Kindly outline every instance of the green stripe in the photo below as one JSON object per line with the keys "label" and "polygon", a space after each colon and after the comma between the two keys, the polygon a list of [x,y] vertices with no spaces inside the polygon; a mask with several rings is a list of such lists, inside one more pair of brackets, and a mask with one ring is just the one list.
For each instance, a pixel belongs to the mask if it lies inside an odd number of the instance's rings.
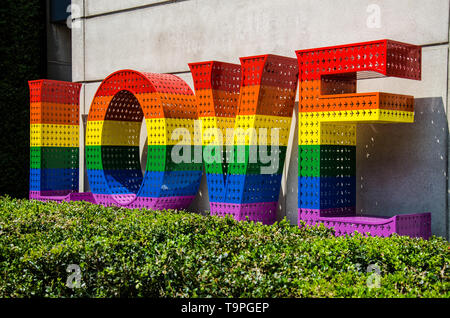
{"label": "green stripe", "polygon": [[140,170],[139,146],[86,146],[86,165],[87,169],[92,170]]}
{"label": "green stripe", "polygon": [[[205,169],[206,173],[221,174],[227,173],[228,174],[238,174],[242,175],[249,174],[261,174],[261,167],[268,167],[273,166],[275,170],[272,174],[282,174],[285,161],[287,146],[278,146],[278,154],[274,153],[273,162],[263,163],[261,161],[261,153],[267,157],[271,158],[272,153],[272,147],[268,146],[265,153],[264,148],[257,146],[245,146],[245,155],[243,159],[238,155],[244,148],[244,146],[234,146],[233,148],[233,155],[225,150],[223,146],[217,146],[215,151],[221,151],[221,158],[220,162],[212,163],[205,163]],[[232,157],[232,163],[227,163],[228,157]],[[206,150],[214,154],[213,150]],[[252,157],[250,157],[250,151],[252,151]],[[206,145],[202,148],[205,151]]]}
{"label": "green stripe", "polygon": [[[146,171],[195,171],[202,170],[202,155],[200,146],[187,146],[160,145],[156,146],[148,146],[147,160]],[[195,154],[196,148],[198,152],[199,162],[195,164]],[[186,161],[188,162],[178,162],[180,160]],[[174,160],[178,161],[174,162]]]}
{"label": "green stripe", "polygon": [[[140,169],[139,147],[135,146],[86,146],[86,163],[87,169],[94,170],[99,170],[106,169],[111,170]],[[152,145],[148,147],[146,167],[146,171],[190,171],[202,169],[202,163],[194,163],[195,146],[190,146],[190,155],[187,163],[183,162],[177,163],[173,162],[172,155],[173,145]],[[175,150],[177,154],[183,155],[185,150],[177,148]],[[201,159],[201,151],[200,156]]]}
{"label": "green stripe", "polygon": [[349,176],[356,176],[356,146],[323,145],[301,145],[299,148],[298,163],[299,175],[303,177],[326,177]]}
{"label": "green stripe", "polygon": [[[278,174],[282,173],[285,160],[287,147],[283,146],[278,147],[278,155],[274,155],[274,162],[261,163],[261,153],[264,154],[264,148],[257,146],[234,146],[234,163],[226,163],[226,152],[222,151],[223,147],[219,146],[211,150],[221,152],[221,161],[214,163],[207,163],[203,160],[205,164],[205,169],[207,173],[221,174],[261,174],[261,167],[273,166],[277,169],[273,173]],[[86,146],[86,165],[88,170],[96,170],[107,169],[109,170],[140,169],[139,147],[135,146]],[[146,171],[194,171],[201,170],[203,162],[195,163],[196,158],[195,153],[199,146],[185,146],[190,148],[190,152],[184,157],[183,151],[187,151],[185,147],[181,148],[171,145],[154,145],[148,147],[146,167]],[[175,157],[172,156],[172,152],[180,158],[189,158],[187,162],[174,163]],[[238,162],[238,152],[244,148],[245,154],[243,162]],[[256,154],[256,162],[250,162],[250,150],[252,150],[252,154]],[[267,157],[271,158],[272,152],[272,147],[267,147]],[[202,161],[203,153],[200,152],[197,155]],[[205,151],[207,146],[203,146],[201,151]]]}
{"label": "green stripe", "polygon": [[74,168],[78,169],[79,165],[79,147],[30,147],[30,169],[67,169]]}
{"label": "green stripe", "polygon": [[85,149],[85,153],[86,169],[91,170],[103,170],[102,162],[101,157],[101,147],[103,146],[86,146]]}

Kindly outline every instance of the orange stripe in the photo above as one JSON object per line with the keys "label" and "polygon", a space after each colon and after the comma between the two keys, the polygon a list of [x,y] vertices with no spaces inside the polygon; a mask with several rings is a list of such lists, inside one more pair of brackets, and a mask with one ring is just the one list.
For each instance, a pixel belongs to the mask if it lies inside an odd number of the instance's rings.
{"label": "orange stripe", "polygon": [[253,86],[247,86],[241,87],[241,100],[239,105],[238,114],[241,115],[254,115],[256,114],[261,115],[285,117],[292,117],[293,108],[295,103],[295,99],[296,91],[291,89],[269,86],[251,85]]}
{"label": "orange stripe", "polygon": [[[144,113],[145,118],[188,118],[193,119],[197,118],[197,108],[195,102],[195,96],[193,95],[170,94],[164,93],[144,93],[134,95],[137,99]],[[96,96],[91,105],[88,120],[91,121],[97,121],[104,120],[109,105],[114,96],[108,95],[110,96]]]}
{"label": "orange stripe", "polygon": [[239,94],[231,91],[223,90],[202,89],[196,91],[196,95],[198,114],[199,117],[220,117],[235,118],[237,114],[238,105],[239,101]]}
{"label": "orange stripe", "polygon": [[79,126],[79,106],[74,104],[51,103],[45,102],[34,102],[30,104],[30,124],[49,124],[68,125],[72,125]]}
{"label": "orange stripe", "polygon": [[352,93],[333,95],[322,95],[320,80],[313,80],[311,81],[305,81],[300,83],[300,103],[299,112],[318,112],[335,111],[358,110],[380,109],[402,111],[414,111],[414,96],[384,93]]}

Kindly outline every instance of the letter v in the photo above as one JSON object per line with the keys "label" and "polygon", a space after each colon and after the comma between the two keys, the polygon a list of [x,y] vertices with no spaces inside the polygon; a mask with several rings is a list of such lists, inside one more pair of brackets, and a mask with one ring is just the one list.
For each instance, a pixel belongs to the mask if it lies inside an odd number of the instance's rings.
{"label": "letter v", "polygon": [[[194,81],[196,95],[198,115],[202,122],[202,142],[210,203],[211,214],[223,216],[230,214],[237,220],[248,220],[271,224],[276,221],[276,212],[294,104],[298,78],[298,67],[296,59],[272,55],[257,56],[241,58],[241,65],[232,64],[214,61],[189,64]],[[279,153],[276,164],[279,168],[271,174],[263,174],[262,163],[256,158],[260,151],[259,146],[278,146],[268,148]],[[270,137],[272,129],[279,129],[279,144],[273,145]],[[223,142],[223,136],[230,136],[226,131],[234,127],[232,137]]]}

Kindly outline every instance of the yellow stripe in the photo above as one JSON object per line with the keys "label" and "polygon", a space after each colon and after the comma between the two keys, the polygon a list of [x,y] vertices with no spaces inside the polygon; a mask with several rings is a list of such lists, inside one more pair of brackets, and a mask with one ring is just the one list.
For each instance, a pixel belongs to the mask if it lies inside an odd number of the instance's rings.
{"label": "yellow stripe", "polygon": [[[229,145],[272,145],[272,129],[278,128],[278,146],[287,146],[289,136],[289,132],[292,118],[278,116],[256,115],[238,115],[235,120],[232,118],[202,117],[202,145],[220,145],[224,144]],[[227,128],[234,128],[233,137],[227,140]],[[217,140],[216,136],[223,138],[223,141]],[[215,129],[221,132],[216,133]],[[274,139],[273,143],[276,143]]]}
{"label": "yellow stripe", "polygon": [[[183,144],[206,145],[215,144],[258,145],[272,144],[271,131],[272,128],[278,128],[279,138],[279,146],[287,146],[291,122],[291,118],[286,117],[259,115],[248,115],[250,116],[239,115],[236,119],[228,118],[205,117],[197,122],[199,127],[195,129],[196,121],[192,119],[160,118],[156,118],[146,119],[148,141],[148,145],[170,145]],[[139,140],[141,123],[137,122],[115,121],[88,121],[86,132],[86,146],[100,145],[139,146]],[[235,128],[234,140],[233,138],[226,142],[227,128]],[[219,129],[223,136],[223,140],[215,141],[215,129]],[[255,130],[256,135],[252,135]]]}
{"label": "yellow stripe", "polygon": [[160,118],[153,118],[149,119],[146,119],[148,141],[148,145],[175,145],[179,144],[188,145],[201,145],[200,132],[200,128],[198,129],[198,133],[196,136],[194,127],[195,123],[194,119],[161,118]]}
{"label": "yellow stripe", "polygon": [[31,124],[30,127],[30,147],[79,147],[79,126],[71,125],[38,124]]}
{"label": "yellow stripe", "polygon": [[299,131],[298,144],[301,145],[356,145],[356,124],[346,124],[324,123],[315,122],[315,124],[309,123],[299,123]]}
{"label": "yellow stripe", "polygon": [[358,111],[358,113],[346,111],[332,112],[311,112],[299,114],[299,136],[298,141],[299,145],[356,145],[356,123],[412,123],[414,120],[414,112],[377,109],[372,110]]}
{"label": "yellow stripe", "polygon": [[[132,146],[139,146],[141,122],[113,121],[88,121],[86,132],[86,146],[101,145]],[[194,119],[160,118],[153,118],[151,119],[146,119],[148,141],[148,145],[170,145],[185,144],[189,145],[193,144],[200,145],[201,141],[200,136],[194,136]]]}
{"label": "yellow stripe", "polygon": [[232,135],[227,143],[226,141],[227,135],[227,129],[233,129],[235,125],[235,119],[228,117],[201,117],[201,130],[202,146],[215,145],[232,144]]}
{"label": "yellow stripe", "polygon": [[141,122],[115,121],[111,121],[88,121],[86,132],[86,145],[89,146],[101,145],[106,146],[139,146],[140,138],[140,134]]}
{"label": "yellow stripe", "polygon": [[414,122],[414,112],[379,109],[373,109],[369,110],[343,111],[317,112],[309,112],[299,113],[299,122],[309,122],[313,121],[328,122],[355,123],[363,122],[366,123],[410,123]]}

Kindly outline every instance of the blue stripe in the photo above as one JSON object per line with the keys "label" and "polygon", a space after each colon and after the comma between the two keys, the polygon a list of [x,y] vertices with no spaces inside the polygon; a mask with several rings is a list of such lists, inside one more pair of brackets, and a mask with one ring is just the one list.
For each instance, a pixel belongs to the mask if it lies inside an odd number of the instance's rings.
{"label": "blue stripe", "polygon": [[[207,174],[208,190],[211,202],[219,202],[239,204],[252,203],[271,202],[278,201],[281,183],[282,174],[276,174],[270,175],[266,174],[250,175],[229,175],[225,178],[220,174]],[[223,185],[226,181],[226,186]]]}
{"label": "blue stripe", "polygon": [[[101,194],[136,194],[140,197],[162,197],[185,196],[196,196],[201,179],[202,171],[146,171],[143,178],[140,170],[87,170],[92,193]],[[142,181],[145,181],[145,186],[141,188]]]}
{"label": "blue stripe", "polygon": [[195,171],[167,171],[163,172],[157,171],[146,171],[145,178],[146,187],[142,189],[138,195],[142,197],[161,197],[184,196],[195,196],[198,191],[202,175],[202,171],[199,170]]}
{"label": "blue stripe", "polygon": [[298,199],[299,208],[312,209],[326,209],[356,206],[356,176],[351,177],[299,177],[298,180],[299,184]]}
{"label": "blue stripe", "polygon": [[30,169],[30,191],[46,191],[69,190],[78,191],[79,175],[79,169]]}

